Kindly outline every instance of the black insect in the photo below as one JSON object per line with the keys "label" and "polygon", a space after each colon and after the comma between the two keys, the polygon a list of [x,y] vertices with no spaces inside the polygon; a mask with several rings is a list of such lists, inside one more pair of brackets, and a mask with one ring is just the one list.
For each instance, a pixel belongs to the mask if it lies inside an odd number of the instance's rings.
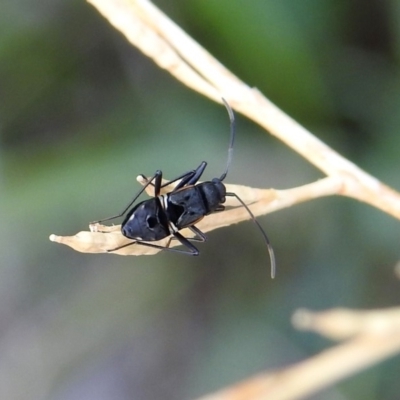
{"label": "black insect", "polygon": [[[109,251],[115,251],[124,247],[135,244],[196,256],[200,253],[191,241],[205,242],[206,238],[205,234],[195,226],[203,217],[212,213],[225,210],[224,204],[227,196],[235,197],[248,212],[252,220],[259,228],[263,236],[269,252],[271,263],[271,276],[275,276],[275,259],[272,247],[266,234],[246,204],[234,193],[227,192],[223,182],[226,177],[231,162],[235,135],[235,121],[233,112],[226,100],[222,99],[229,115],[230,121],[230,141],[226,169],[220,178],[215,178],[210,181],[197,183],[208,164],[204,161],[194,170],[185,173],[162,185],[162,173],[159,169],[151,179],[147,179],[146,183],[140,191],[120,214],[98,221],[99,223],[126,215],[121,226],[122,235],[134,241]],[[131,208],[131,207],[143,192],[150,184],[154,186],[154,197],[139,203]],[[177,239],[187,250],[176,249],[168,247],[172,239]],[[161,189],[177,181],[179,181],[173,190],[166,194],[160,194]],[[190,230],[196,235],[192,238],[185,238],[179,231],[185,228]],[[157,241],[169,237],[171,238],[165,247],[147,242]]]}

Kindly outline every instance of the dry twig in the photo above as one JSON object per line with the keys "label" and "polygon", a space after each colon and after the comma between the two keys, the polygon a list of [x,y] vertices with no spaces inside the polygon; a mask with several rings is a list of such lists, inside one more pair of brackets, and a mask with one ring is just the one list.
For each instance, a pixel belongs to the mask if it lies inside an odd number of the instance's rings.
{"label": "dry twig", "polygon": [[350,338],[349,340],[308,359],[279,371],[260,374],[247,380],[197,400],[287,400],[302,399],[334,383],[374,364],[389,356],[400,352],[400,308],[394,308],[389,310],[361,311],[338,309],[320,313],[314,313],[304,310],[299,310],[293,317],[293,322],[298,328],[315,331],[329,338]]}
{"label": "dry twig", "polygon": [[[335,187],[332,181],[336,178],[326,178],[314,183],[288,190],[256,189],[238,185],[226,185],[227,191],[237,193],[249,207],[255,216],[258,216],[308,200],[328,194],[327,187],[333,191]],[[120,231],[120,225],[111,226],[91,225],[91,232],[83,231],[73,236],[61,236],[51,235],[50,240],[67,245],[78,251],[88,253],[103,253],[133,241],[124,237]],[[248,212],[231,198],[227,198],[227,206],[237,206],[221,213],[217,213],[206,217],[196,225],[204,232],[206,232],[243,221],[249,218]],[[110,254],[127,255],[149,255],[157,253],[161,250],[138,245],[132,245],[115,251]],[[191,237],[192,233],[188,229],[182,230],[184,236]],[[165,246],[169,238],[154,243]],[[170,248],[180,244],[176,241],[171,241]],[[144,185],[142,177],[138,176],[137,180]],[[338,179],[335,185],[340,185]],[[152,194],[149,189],[148,194]]]}
{"label": "dry twig", "polygon": [[[365,172],[323,143],[272,103],[256,89],[250,87],[243,83],[150,2],[146,0],[87,0],[92,4],[105,16],[114,27],[122,32],[132,44],[136,46],[145,54],[150,57],[161,67],[167,70],[175,77],[189,87],[220,103],[223,96],[234,109],[256,122],[297,152],[327,175],[340,178],[342,185],[336,187],[336,180],[333,184],[336,188],[336,194],[351,197],[375,206],[395,217],[400,219],[400,195]],[[332,194],[332,190],[327,188],[328,195]]]}

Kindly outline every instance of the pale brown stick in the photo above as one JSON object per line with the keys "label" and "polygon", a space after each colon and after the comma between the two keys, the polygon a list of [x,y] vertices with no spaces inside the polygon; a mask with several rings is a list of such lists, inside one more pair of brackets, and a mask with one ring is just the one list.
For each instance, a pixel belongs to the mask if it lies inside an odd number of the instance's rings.
{"label": "pale brown stick", "polygon": [[347,196],[369,204],[395,217],[400,219],[400,194],[380,182],[340,155],[314,136],[272,103],[258,91],[248,86],[235,76],[150,2],[146,0],[87,0],[92,4],[119,30],[126,36],[129,41],[150,57],[161,67],[167,70],[175,77],[189,87],[218,102],[224,97],[233,108],[259,124],[329,176],[338,177],[342,182],[340,189],[336,194]]}
{"label": "pale brown stick", "polygon": [[388,310],[361,311],[340,309],[324,312],[314,313],[303,310],[298,311],[293,317],[295,325],[301,328],[315,331],[329,337],[351,337],[351,339],[306,360],[279,371],[260,374],[247,380],[212,394],[199,398],[198,400],[291,400],[306,398],[320,390],[331,385],[388,357],[400,352],[400,308],[395,308]]}

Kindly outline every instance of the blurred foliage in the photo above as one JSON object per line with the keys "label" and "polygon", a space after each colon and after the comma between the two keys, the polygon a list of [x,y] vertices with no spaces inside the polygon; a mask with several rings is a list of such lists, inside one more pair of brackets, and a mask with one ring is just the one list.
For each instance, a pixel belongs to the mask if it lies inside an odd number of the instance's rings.
{"label": "blurred foliage", "polygon": [[[195,167],[203,160],[210,162],[205,177],[219,176],[225,164],[229,127],[225,110],[184,87],[133,48],[92,7],[82,1],[21,1],[3,3],[0,18],[0,183],[1,187],[0,344],[0,397],[11,399],[182,399],[206,393],[265,369],[279,368],[316,353],[332,343],[292,329],[289,317],[298,306],[322,309],[336,306],[370,308],[399,304],[399,282],[393,278],[393,268],[399,257],[399,223],[381,212],[349,199],[329,198],[303,204],[260,219],[274,246],[279,266],[276,281],[269,280],[268,258],[260,235],[250,222],[211,233],[198,259],[166,253],[142,258],[79,254],[48,241],[49,233],[68,235],[87,228],[88,222],[116,213],[125,206],[137,190],[136,175],[162,169],[169,179]],[[246,0],[193,1],[159,0],[158,5],[245,82],[256,87],[323,140],[379,179],[400,190],[399,174],[400,122],[400,6],[396,0],[339,2],[331,0],[279,1]],[[238,133],[233,164],[227,181],[261,187],[288,188],[318,179],[322,174],[248,120],[238,116]],[[314,397],[320,399],[397,400],[400,387],[396,372],[400,366],[398,358],[387,361]]]}

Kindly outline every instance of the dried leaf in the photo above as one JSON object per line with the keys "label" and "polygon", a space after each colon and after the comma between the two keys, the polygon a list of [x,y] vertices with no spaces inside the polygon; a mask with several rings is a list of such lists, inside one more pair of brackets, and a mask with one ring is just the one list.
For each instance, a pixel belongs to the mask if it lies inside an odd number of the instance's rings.
{"label": "dried leaf", "polygon": [[[80,232],[72,236],[58,236],[53,234],[49,237],[51,241],[67,245],[77,251],[87,253],[106,253],[111,251],[112,254],[125,255],[151,255],[157,253],[162,250],[144,246],[127,238],[122,235],[120,225],[115,225],[109,226],[95,223],[89,225],[90,232],[84,231]],[[201,231],[206,232],[242,221],[250,218],[249,214],[238,202],[235,198],[227,197],[226,206],[237,206],[227,211],[212,214],[207,216],[196,225]],[[255,215],[260,215],[260,207],[265,207],[265,203],[271,203],[276,197],[276,192],[272,190],[255,189],[244,186],[236,185],[226,185],[227,191],[236,193],[245,203],[249,205]],[[149,243],[165,247],[171,239],[169,237],[159,241]],[[180,232],[187,238],[193,237],[193,233],[189,229],[184,229]],[[178,182],[173,183],[175,184],[163,188],[162,193],[166,193],[172,190],[176,186]],[[136,178],[140,184],[145,185],[147,182],[147,178],[141,175]],[[151,184],[146,188],[146,192],[150,195],[154,195],[154,190]],[[181,243],[173,239],[168,247],[175,247]],[[129,246],[113,251],[113,250],[129,243],[136,243]],[[169,182],[164,180],[163,183]]]}

